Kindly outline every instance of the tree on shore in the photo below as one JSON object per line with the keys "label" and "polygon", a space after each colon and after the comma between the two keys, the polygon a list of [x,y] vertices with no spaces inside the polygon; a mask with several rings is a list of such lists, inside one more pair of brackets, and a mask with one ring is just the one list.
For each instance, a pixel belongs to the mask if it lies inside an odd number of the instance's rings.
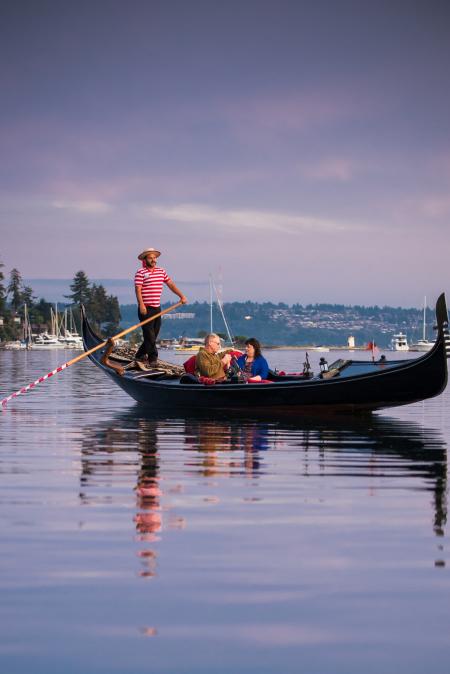
{"label": "tree on shore", "polygon": [[[83,304],[91,321],[95,327],[99,328],[103,327],[107,334],[113,334],[118,331],[121,318],[118,298],[112,295],[108,295],[103,285],[99,284],[91,283],[89,279],[84,271],[77,271],[70,287],[72,294],[65,296],[75,304]],[[74,312],[78,318],[79,312],[76,307]]]}
{"label": "tree on shore", "polygon": [[89,314],[97,325],[104,325],[104,329],[107,334],[112,334],[118,331],[121,318],[118,297],[111,295],[107,295],[106,291],[103,285],[93,283],[90,292],[90,297],[86,308]]}
{"label": "tree on shore", "polygon": [[84,271],[81,270],[76,273],[70,286],[70,290],[73,291],[71,295],[64,296],[74,304],[82,304],[87,305],[90,300],[91,296],[91,291],[89,279]]}
{"label": "tree on shore", "polygon": [[2,317],[6,307],[6,296],[5,298],[6,293],[5,288],[3,283],[4,281],[4,275],[2,271],[4,265],[1,261],[0,264],[0,314]]}
{"label": "tree on shore", "polygon": [[10,280],[7,289],[7,295],[10,296],[10,305],[14,313],[17,313],[19,309],[23,304],[23,284],[21,274],[16,268],[12,268],[10,275]]}
{"label": "tree on shore", "polygon": [[120,327],[120,322],[121,318],[120,307],[119,302],[117,296],[109,295],[107,298],[107,323],[105,327],[105,332],[109,335],[115,334],[119,331]]}
{"label": "tree on shore", "polygon": [[47,302],[45,299],[41,298],[38,302],[33,302],[29,311],[29,314],[31,322],[37,324],[50,324],[51,318],[51,311],[52,307],[51,303]]}
{"label": "tree on shore", "polygon": [[107,295],[104,286],[93,283],[90,290],[90,295],[87,307],[88,312],[95,317],[96,322],[103,323],[107,320]]}
{"label": "tree on shore", "polygon": [[[12,269],[9,282],[6,288],[4,283],[5,277],[3,271],[4,264],[0,261],[0,316],[2,320],[0,327],[0,339],[15,339],[19,337],[20,328],[18,324],[14,322],[13,317],[17,314],[19,309],[23,304],[23,298],[22,279],[20,274],[17,269]],[[8,295],[12,294],[10,302],[8,304]]]}
{"label": "tree on shore", "polygon": [[23,287],[22,296],[22,305],[25,304],[27,305],[28,309],[30,309],[33,307],[36,300],[36,296],[34,296],[33,292],[34,292],[32,288],[28,286]]}
{"label": "tree on shore", "polygon": [[0,261],[0,318],[2,319],[0,322],[0,341],[4,339],[10,339],[12,335],[12,328],[10,324],[10,313],[7,308],[6,297],[6,289],[4,283],[4,274],[2,270],[5,265]]}

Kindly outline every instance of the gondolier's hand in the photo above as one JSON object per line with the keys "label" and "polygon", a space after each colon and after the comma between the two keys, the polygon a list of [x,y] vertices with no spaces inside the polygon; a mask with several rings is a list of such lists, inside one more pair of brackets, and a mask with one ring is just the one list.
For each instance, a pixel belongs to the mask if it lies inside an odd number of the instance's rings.
{"label": "gondolier's hand", "polygon": [[186,298],[183,294],[180,298],[181,303],[183,304],[187,304],[188,302],[187,298]]}
{"label": "gondolier's hand", "polygon": [[141,303],[139,303],[138,309],[140,314],[145,315],[147,314],[147,310],[145,304]]}

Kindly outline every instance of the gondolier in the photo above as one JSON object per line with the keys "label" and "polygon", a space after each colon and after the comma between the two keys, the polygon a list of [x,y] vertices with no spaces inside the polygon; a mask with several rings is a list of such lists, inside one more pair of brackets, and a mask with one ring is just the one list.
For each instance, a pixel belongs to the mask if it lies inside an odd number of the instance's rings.
{"label": "gondolier", "polygon": [[[142,261],[142,266],[137,271],[134,279],[136,296],[138,305],[138,314],[140,321],[144,320],[160,312],[161,297],[164,282],[171,291],[178,296],[183,304],[187,304],[187,299],[167,274],[166,270],[156,264],[161,252],[153,248],[146,248],[137,258]],[[156,342],[161,326],[161,316],[142,327],[144,341],[139,348],[135,356],[136,360],[143,360],[147,355],[149,367],[157,365],[158,354]]]}

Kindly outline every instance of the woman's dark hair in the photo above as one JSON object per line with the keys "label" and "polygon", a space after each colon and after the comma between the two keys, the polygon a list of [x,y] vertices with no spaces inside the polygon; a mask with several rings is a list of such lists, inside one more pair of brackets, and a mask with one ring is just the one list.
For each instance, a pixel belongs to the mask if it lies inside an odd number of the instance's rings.
{"label": "woman's dark hair", "polygon": [[261,352],[261,346],[259,342],[256,338],[251,337],[245,341],[246,346],[247,345],[251,345],[254,347],[255,351],[255,358],[262,355]]}

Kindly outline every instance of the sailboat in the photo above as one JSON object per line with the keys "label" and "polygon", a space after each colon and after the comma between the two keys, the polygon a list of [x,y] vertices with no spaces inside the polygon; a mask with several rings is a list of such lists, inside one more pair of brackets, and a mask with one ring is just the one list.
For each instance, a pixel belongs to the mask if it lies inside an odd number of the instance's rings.
{"label": "sailboat", "polygon": [[210,275],[210,333],[213,333],[213,289],[215,294],[217,303],[226,331],[229,343],[231,343],[227,346],[233,347],[235,340],[233,335],[231,331],[224,313],[223,304],[221,298],[221,294],[217,288],[214,282],[212,275]]}
{"label": "sailboat", "polygon": [[421,352],[427,352],[433,347],[434,343],[426,339],[426,297],[424,298],[423,315],[423,337],[416,342],[410,345],[409,348],[410,351]]}
{"label": "sailboat", "polygon": [[32,346],[32,338],[31,325],[28,313],[28,309],[26,304],[24,304],[24,316],[22,330],[22,335],[21,339],[14,340],[3,343],[2,346],[5,350],[15,350],[30,349]]}
{"label": "sailboat", "polygon": [[64,347],[81,350],[83,349],[83,342],[81,337],[78,333],[76,328],[72,310],[69,310],[65,309],[63,318],[58,333],[58,340]]}
{"label": "sailboat", "polygon": [[[217,304],[222,317],[230,344],[229,346],[233,347],[235,341],[225,316],[222,302],[219,293],[211,274],[209,279],[210,297],[210,333],[213,333],[213,306],[214,302],[213,295],[215,293]],[[204,345],[204,339],[196,338],[182,338],[181,343],[175,347],[175,351],[179,353],[187,353],[196,354],[200,348],[200,347]]]}
{"label": "sailboat", "polygon": [[24,304],[24,315],[23,334],[23,338],[21,344],[23,344],[23,348],[30,349],[32,348],[32,331],[31,324],[28,312],[27,304]]}
{"label": "sailboat", "polygon": [[51,307],[51,332],[46,331],[37,335],[33,344],[33,348],[40,349],[58,349],[63,348],[66,346],[59,341],[59,337],[58,314],[57,305],[55,305],[55,312]]}

